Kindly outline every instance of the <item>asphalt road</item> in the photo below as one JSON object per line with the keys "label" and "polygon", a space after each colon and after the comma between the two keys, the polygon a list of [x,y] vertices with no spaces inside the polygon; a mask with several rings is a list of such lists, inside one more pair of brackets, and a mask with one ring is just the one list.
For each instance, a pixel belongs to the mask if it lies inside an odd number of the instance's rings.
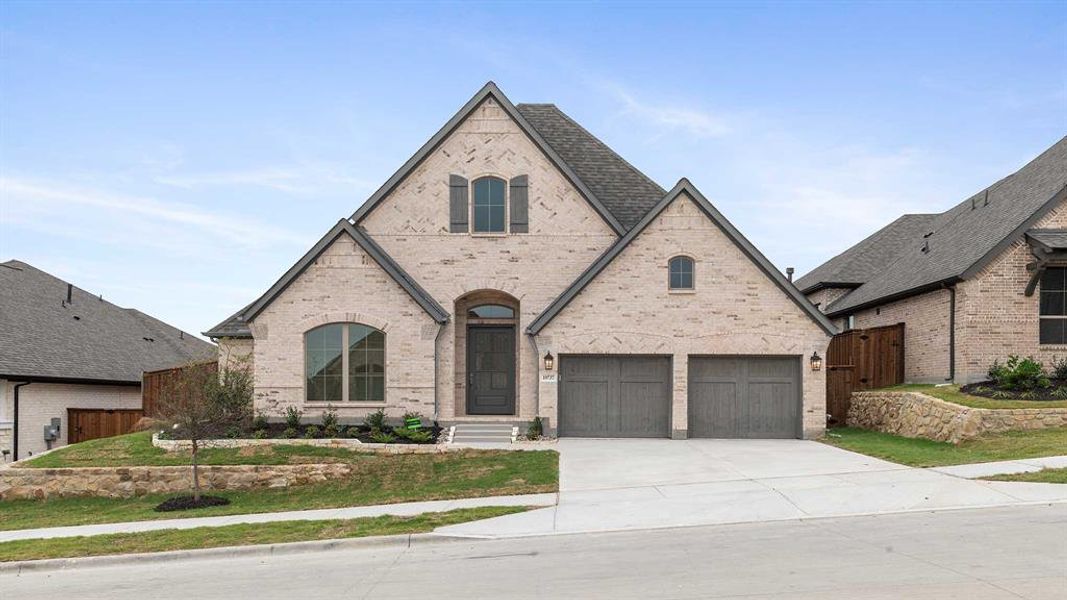
{"label": "asphalt road", "polygon": [[415,545],[410,548],[364,548],[251,558],[173,560],[166,563],[83,568],[0,576],[0,600],[28,600],[40,598],[120,599],[309,598],[381,599],[560,598],[744,598],[905,599],[1067,598],[1067,504],[719,526],[485,541],[461,541]]}

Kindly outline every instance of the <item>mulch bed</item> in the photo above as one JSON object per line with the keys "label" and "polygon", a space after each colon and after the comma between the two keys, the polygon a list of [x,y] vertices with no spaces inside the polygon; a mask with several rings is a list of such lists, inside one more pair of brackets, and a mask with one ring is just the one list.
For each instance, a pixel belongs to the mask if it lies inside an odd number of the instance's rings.
{"label": "mulch bed", "polygon": [[1067,379],[1050,379],[1051,385],[1047,388],[1036,388],[1031,391],[1032,396],[1023,396],[1024,392],[1019,390],[1006,390],[998,389],[992,381],[987,381],[965,385],[960,388],[962,392],[970,395],[994,399],[1006,400],[1041,401],[1056,401],[1067,400],[1067,397],[1055,395],[1056,389],[1067,388]]}
{"label": "mulch bed", "polygon": [[[324,435],[322,426],[315,423],[318,432],[311,438],[306,437],[308,423],[297,429],[295,436],[285,436],[287,426],[283,423],[269,423],[265,430],[265,435],[259,436],[259,439],[328,439],[332,438],[347,439],[357,439],[364,443],[378,443],[371,436],[371,428],[360,425],[347,426],[339,435],[331,436]],[[419,430],[430,433],[429,441],[423,442],[416,442],[397,435],[395,441],[390,443],[403,444],[435,444],[443,428],[435,425],[423,427]],[[257,437],[251,430],[240,434],[237,439],[252,439]],[[384,429],[389,433],[394,433],[394,428],[388,426]],[[179,434],[175,439],[183,439]]]}
{"label": "mulch bed", "polygon": [[190,495],[186,496],[180,496],[171,498],[156,506],[154,510],[158,512],[167,512],[228,505],[230,501],[222,497],[202,495],[199,500],[195,500],[193,496]]}

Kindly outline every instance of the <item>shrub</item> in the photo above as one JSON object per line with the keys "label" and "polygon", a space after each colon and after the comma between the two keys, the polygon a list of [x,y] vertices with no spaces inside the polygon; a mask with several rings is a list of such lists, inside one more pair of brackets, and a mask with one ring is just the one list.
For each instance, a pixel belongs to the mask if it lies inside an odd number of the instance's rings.
{"label": "shrub", "polygon": [[240,427],[236,426],[229,426],[225,432],[225,436],[230,439],[237,439],[242,437],[242,431]]}
{"label": "shrub", "polygon": [[386,418],[384,409],[379,409],[366,416],[363,422],[364,426],[365,426],[372,430],[383,431],[385,428],[385,422]]}
{"label": "shrub", "polygon": [[1011,394],[1005,391],[1001,390],[995,390],[989,395],[994,399],[1010,399],[1012,398]]}
{"label": "shrub", "polygon": [[263,439],[268,437],[268,431],[265,429],[256,429],[253,433],[253,439]]}
{"label": "shrub", "polygon": [[406,437],[412,442],[420,444],[430,443],[434,440],[431,432],[427,430],[408,430]]}
{"label": "shrub", "polygon": [[385,432],[380,430],[373,430],[370,436],[372,441],[376,443],[384,443],[382,444],[394,443],[396,440],[396,436],[390,433]]}
{"label": "shrub", "polygon": [[286,428],[299,429],[303,414],[300,410],[292,406],[286,408],[285,419]]}
{"label": "shrub", "polygon": [[319,436],[320,431],[318,426],[312,424],[308,424],[305,429],[303,436],[306,439],[313,439]]}
{"label": "shrub", "polygon": [[342,437],[344,427],[332,424],[323,428],[322,432],[324,437],[329,438],[335,438]]}
{"label": "shrub", "polygon": [[282,438],[289,439],[295,439],[298,435],[298,429],[293,427],[288,427],[282,431]]}
{"label": "shrub", "polygon": [[1060,359],[1054,356],[1050,366],[1051,376],[1056,379],[1067,379],[1067,357]]}
{"label": "shrub", "polygon": [[346,433],[348,437],[353,438],[358,438],[361,433],[360,429],[355,426],[351,426],[353,427],[348,427]]}
{"label": "shrub", "polygon": [[1023,400],[1036,400],[1037,396],[1036,392],[1032,390],[1026,390],[1018,394],[1018,399]]}
{"label": "shrub", "polygon": [[528,439],[540,439],[543,435],[543,422],[541,416],[535,416],[528,428],[527,435]]}
{"label": "shrub", "polygon": [[252,429],[257,431],[260,430],[264,430],[268,429],[269,424],[266,415],[260,413],[255,415],[252,422]]}
{"label": "shrub", "polygon": [[326,410],[322,414],[321,420],[323,429],[331,429],[336,430],[339,424],[337,414],[332,406],[327,406]]}
{"label": "shrub", "polygon": [[1012,354],[1002,366],[996,359],[988,372],[990,378],[998,388],[1005,390],[1023,391],[1049,387],[1051,384],[1042,364],[1031,357],[1022,358]]}
{"label": "shrub", "polygon": [[1058,399],[1067,399],[1067,387],[1061,387],[1063,386],[1057,388],[1051,392],[1051,396],[1052,396]]}

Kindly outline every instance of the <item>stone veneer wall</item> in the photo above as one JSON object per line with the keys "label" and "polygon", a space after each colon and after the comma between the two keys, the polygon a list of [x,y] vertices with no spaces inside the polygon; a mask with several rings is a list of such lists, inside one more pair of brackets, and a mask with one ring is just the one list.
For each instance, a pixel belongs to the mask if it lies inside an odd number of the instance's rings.
{"label": "stone veneer wall", "polygon": [[956,443],[985,434],[1013,430],[1028,430],[1067,427],[1067,408],[999,409],[972,408],[948,402],[917,392],[866,391],[853,393],[847,421],[848,425],[914,438],[921,438]]}
{"label": "stone veneer wall", "polygon": [[[191,489],[191,468],[187,466],[154,467],[107,467],[44,469],[11,467],[0,469],[0,500],[85,496],[123,498],[153,494],[185,493]],[[281,488],[297,485],[319,483],[348,476],[351,472],[351,466],[346,464],[303,464],[293,465],[203,466],[199,470],[203,489],[222,490],[241,490],[259,488]]]}
{"label": "stone veneer wall", "polygon": [[[667,208],[537,335],[538,350],[559,356],[569,354],[643,354],[672,356],[673,380],[671,426],[673,438],[688,436],[688,360],[692,355],[760,355],[797,356],[802,362],[803,428],[805,438],[819,437],[825,429],[825,371],[811,371],[806,360],[815,350],[824,357],[831,337],[803,309],[795,303],[708,218],[692,199],[683,193]],[[669,258],[684,254],[694,258],[694,290],[669,291],[667,272]],[[542,416],[555,417],[558,391],[557,378],[548,378],[540,383],[540,407]]]}

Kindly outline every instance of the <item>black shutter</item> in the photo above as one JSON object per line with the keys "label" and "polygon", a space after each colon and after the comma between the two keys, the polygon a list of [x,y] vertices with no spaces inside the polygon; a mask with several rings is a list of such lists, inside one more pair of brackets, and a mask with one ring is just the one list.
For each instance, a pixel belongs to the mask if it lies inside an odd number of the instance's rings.
{"label": "black shutter", "polygon": [[528,177],[524,175],[510,179],[510,231],[513,233],[528,233]]}
{"label": "black shutter", "polygon": [[469,231],[468,220],[469,211],[468,204],[469,192],[467,179],[458,175],[450,175],[449,185],[450,189],[449,202],[450,200],[450,226],[449,231],[455,233],[465,233]]}

